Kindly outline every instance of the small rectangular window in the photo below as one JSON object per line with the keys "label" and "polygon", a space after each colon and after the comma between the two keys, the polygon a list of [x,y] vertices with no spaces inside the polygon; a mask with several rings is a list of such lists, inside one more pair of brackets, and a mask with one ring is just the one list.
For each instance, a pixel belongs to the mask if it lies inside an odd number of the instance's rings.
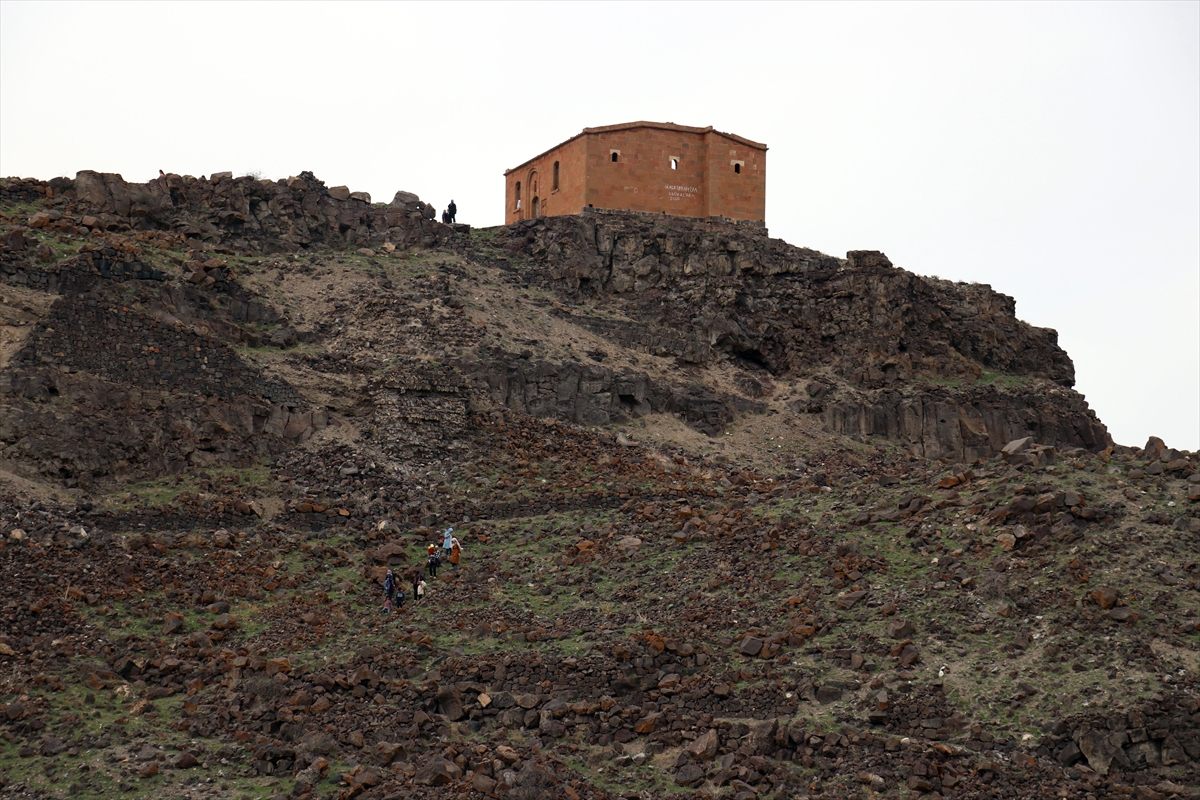
{"label": "small rectangular window", "polygon": [[611,158],[611,162],[616,163],[619,161],[620,151],[618,150],[610,150]]}
{"label": "small rectangular window", "polygon": [[553,190],[556,191],[559,189],[559,182],[560,162],[555,161],[553,165]]}
{"label": "small rectangular window", "polygon": [[744,165],[744,161],[737,161],[735,160],[730,162],[732,167],[735,174],[740,174]]}
{"label": "small rectangular window", "polygon": [[672,157],[670,159],[670,170],[678,170],[678,158]]}

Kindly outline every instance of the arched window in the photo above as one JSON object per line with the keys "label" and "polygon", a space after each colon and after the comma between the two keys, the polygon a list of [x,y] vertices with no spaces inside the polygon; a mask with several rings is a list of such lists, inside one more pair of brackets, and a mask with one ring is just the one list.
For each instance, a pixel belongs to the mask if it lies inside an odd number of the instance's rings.
{"label": "arched window", "polygon": [[740,174],[741,170],[741,164],[739,163],[735,163],[734,168],[734,170],[736,174]]}
{"label": "arched window", "polygon": [[556,160],[553,165],[553,190],[555,191],[559,190],[560,163]]}
{"label": "arched window", "polygon": [[678,159],[673,157],[670,160],[670,170],[678,170]]}
{"label": "arched window", "polygon": [[521,182],[517,181],[515,185],[515,208],[520,210],[521,206]]}
{"label": "arched window", "polygon": [[611,151],[611,161],[616,164],[619,160],[619,151]]}
{"label": "arched window", "polygon": [[539,198],[535,196],[532,200],[532,214],[533,218],[538,218],[540,214]]}

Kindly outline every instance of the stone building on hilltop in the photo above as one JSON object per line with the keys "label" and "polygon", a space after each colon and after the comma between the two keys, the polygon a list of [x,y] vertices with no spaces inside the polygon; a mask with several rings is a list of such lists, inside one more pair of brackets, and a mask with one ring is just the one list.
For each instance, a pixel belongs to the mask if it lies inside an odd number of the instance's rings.
{"label": "stone building on hilltop", "polygon": [[767,145],[713,129],[643,121],[584,129],[581,133],[506,172],[505,224],[538,217],[578,214],[587,208],[622,210],[703,218],[716,217],[763,223],[765,219],[765,162]]}

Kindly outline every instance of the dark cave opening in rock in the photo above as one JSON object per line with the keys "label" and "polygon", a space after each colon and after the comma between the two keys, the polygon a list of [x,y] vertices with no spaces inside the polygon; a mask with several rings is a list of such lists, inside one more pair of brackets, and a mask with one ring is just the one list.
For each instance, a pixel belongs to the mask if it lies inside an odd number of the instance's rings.
{"label": "dark cave opening in rock", "polygon": [[735,348],[731,353],[742,362],[744,366],[769,372],[773,372],[765,357],[761,351],[755,348],[743,349],[739,349]]}

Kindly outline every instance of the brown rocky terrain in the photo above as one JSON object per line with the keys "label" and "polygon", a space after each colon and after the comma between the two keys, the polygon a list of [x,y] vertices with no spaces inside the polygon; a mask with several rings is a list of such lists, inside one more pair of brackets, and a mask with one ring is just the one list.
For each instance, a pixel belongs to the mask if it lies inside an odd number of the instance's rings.
{"label": "brown rocky terrain", "polygon": [[[1051,332],[1019,321],[1013,300],[984,287],[921,277],[863,250],[839,259],[772,239],[763,228],[647,215],[597,213],[481,230],[435,222],[421,199],[402,191],[387,205],[305,174],[284,181],[168,175],[145,184],[84,172],[72,179],[0,181],[0,797],[385,798],[1200,798],[1200,479],[1196,456],[1152,439],[1140,448],[1116,445],[1073,385],[1073,367]],[[429,543],[451,524],[465,547],[461,564],[429,579],[429,596],[384,616],[380,585],[389,566],[408,584]]]}

